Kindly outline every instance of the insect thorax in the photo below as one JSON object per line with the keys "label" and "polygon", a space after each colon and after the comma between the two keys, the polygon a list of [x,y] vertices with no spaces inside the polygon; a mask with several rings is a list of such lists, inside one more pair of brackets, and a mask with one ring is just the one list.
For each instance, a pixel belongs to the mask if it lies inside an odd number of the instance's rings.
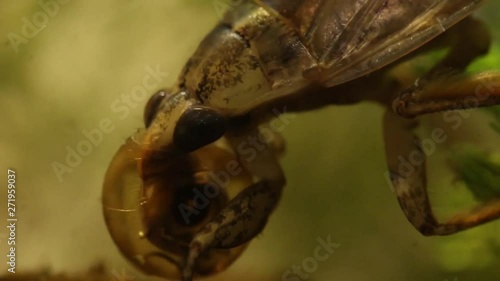
{"label": "insect thorax", "polygon": [[316,63],[291,27],[286,24],[283,19],[252,3],[246,3],[231,10],[227,13],[225,19],[213,29],[200,45],[186,66],[180,82],[189,92],[195,94],[204,104],[231,115],[246,112],[259,105],[295,91],[305,86],[307,82],[302,75],[304,71],[314,67]]}

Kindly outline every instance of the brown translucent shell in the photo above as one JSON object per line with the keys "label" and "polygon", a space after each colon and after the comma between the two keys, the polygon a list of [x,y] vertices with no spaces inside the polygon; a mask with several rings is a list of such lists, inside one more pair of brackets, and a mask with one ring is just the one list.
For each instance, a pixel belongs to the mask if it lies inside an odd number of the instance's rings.
{"label": "brown translucent shell", "polygon": [[[237,160],[233,151],[221,140],[188,154],[163,157],[161,151],[145,152],[142,146],[130,137],[115,155],[108,169],[105,179],[103,191],[103,207],[106,224],[115,243],[126,258],[146,273],[170,279],[180,279],[182,265],[190,242],[196,233],[208,222],[233,198],[246,187],[252,184],[252,178],[243,168],[239,174],[227,178],[226,164]],[[195,266],[195,276],[205,276],[214,274],[224,270],[245,250],[245,244],[231,249],[212,249],[202,255]]]}

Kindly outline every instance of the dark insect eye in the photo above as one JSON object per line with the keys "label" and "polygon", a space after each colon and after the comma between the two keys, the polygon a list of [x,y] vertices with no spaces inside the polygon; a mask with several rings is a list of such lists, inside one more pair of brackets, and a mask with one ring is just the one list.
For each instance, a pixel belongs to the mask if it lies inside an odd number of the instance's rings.
{"label": "dark insect eye", "polygon": [[169,92],[166,91],[168,90],[161,90],[157,92],[149,99],[149,100],[146,105],[144,113],[144,121],[146,128],[148,128],[156,115],[159,107],[164,98],[168,96]]}
{"label": "dark insect eye", "polygon": [[183,113],[176,125],[174,132],[173,138],[175,146],[185,152],[191,152],[211,143],[215,141],[224,135],[226,131],[226,121],[224,116],[217,112],[209,108],[201,106],[194,106]]}

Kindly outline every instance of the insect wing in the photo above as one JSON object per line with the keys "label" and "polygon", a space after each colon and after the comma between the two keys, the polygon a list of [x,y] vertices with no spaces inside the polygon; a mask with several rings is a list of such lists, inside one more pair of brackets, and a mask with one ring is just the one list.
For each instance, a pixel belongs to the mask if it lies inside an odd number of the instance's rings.
{"label": "insect wing", "polygon": [[358,78],[393,62],[413,51],[440,34],[453,25],[469,15],[481,5],[486,0],[301,0],[255,0],[262,6],[286,19],[293,27],[314,58],[319,62],[319,68],[309,74],[304,72],[305,77],[318,80],[326,86],[334,86]]}

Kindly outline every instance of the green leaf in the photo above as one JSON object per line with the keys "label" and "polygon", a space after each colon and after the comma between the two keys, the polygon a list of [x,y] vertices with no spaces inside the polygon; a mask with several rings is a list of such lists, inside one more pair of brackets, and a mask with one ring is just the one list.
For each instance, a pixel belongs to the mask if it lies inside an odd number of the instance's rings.
{"label": "green leaf", "polygon": [[490,114],[493,115],[494,119],[490,124],[491,128],[500,134],[500,106],[497,106],[493,107],[485,108],[485,111]]}
{"label": "green leaf", "polygon": [[457,172],[477,201],[488,201],[494,198],[500,198],[500,160],[495,160],[493,157],[494,155],[482,152],[474,148],[464,146],[456,151],[452,157],[452,160]]}

